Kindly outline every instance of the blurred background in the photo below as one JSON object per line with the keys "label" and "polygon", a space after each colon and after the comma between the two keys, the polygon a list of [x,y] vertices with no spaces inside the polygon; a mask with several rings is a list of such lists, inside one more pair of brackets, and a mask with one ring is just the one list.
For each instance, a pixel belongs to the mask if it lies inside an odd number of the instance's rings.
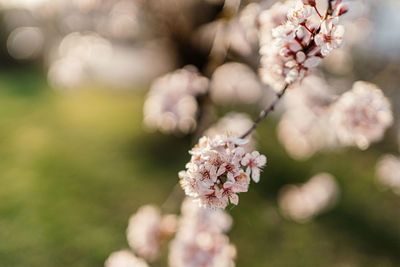
{"label": "blurred background", "polygon": [[[250,32],[251,20],[238,10],[254,1],[180,0],[0,0],[0,262],[0,266],[101,266],[112,251],[128,247],[125,235],[128,219],[140,206],[149,203],[158,205],[168,212],[178,212],[183,193],[175,188],[178,173],[189,159],[188,151],[195,140],[195,135],[167,134],[148,131],[143,125],[143,106],[147,92],[154,78],[189,64],[194,66],[209,78],[217,67],[227,62],[240,62],[256,75],[258,66],[258,39]],[[276,129],[280,112],[262,123],[257,132],[258,150],[269,158],[258,186],[253,185],[249,192],[240,196],[240,205],[229,211],[235,222],[229,236],[237,248],[237,266],[400,266],[400,196],[389,190],[384,191],[376,184],[375,167],[378,158],[387,152],[399,156],[398,126],[400,95],[400,18],[397,14],[400,7],[399,0],[349,0],[350,12],[344,16],[346,34],[344,47],[331,55],[317,71],[337,93],[349,90],[355,81],[364,80],[377,84],[391,101],[395,115],[395,125],[388,130],[383,141],[364,151],[353,148],[319,152],[305,160],[299,161],[292,158],[278,140]],[[334,208],[306,223],[296,223],[281,216],[277,204],[279,190],[286,184],[303,183],[318,172],[328,172],[335,176],[340,189],[340,199]],[[231,111],[243,111],[255,117],[264,104],[272,99],[271,89],[256,82],[261,91],[241,102],[234,98],[229,101],[213,99],[217,106],[212,112],[211,121]],[[159,260],[151,266],[166,266],[165,261]],[[263,1],[262,6],[271,6],[276,1]]]}

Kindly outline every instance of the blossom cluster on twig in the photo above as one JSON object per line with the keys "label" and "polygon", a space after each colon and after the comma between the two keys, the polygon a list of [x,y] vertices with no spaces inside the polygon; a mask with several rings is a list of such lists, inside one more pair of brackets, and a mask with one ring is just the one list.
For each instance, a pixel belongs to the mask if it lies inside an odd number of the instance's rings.
{"label": "blossom cluster on twig", "polygon": [[307,159],[319,150],[350,146],[355,146],[363,150],[369,147],[371,143],[381,140],[387,128],[393,124],[393,116],[390,102],[384,95],[381,89],[374,84],[362,81],[355,82],[352,89],[339,96],[335,95],[323,79],[316,76],[308,76],[300,85],[294,86],[292,91],[287,94],[285,101],[285,111],[278,125],[278,137],[290,155],[297,159]]}
{"label": "blossom cluster on twig", "polygon": [[[281,90],[285,84],[291,84],[297,81],[302,80],[310,69],[316,67],[333,49],[338,48],[342,45],[343,41],[344,30],[343,26],[338,25],[339,17],[347,12],[348,8],[343,4],[341,0],[335,1],[328,1],[329,5],[325,15],[322,16],[318,9],[315,1],[297,1],[294,7],[292,2],[288,2],[282,7],[280,3],[260,15],[261,32],[260,37],[260,50],[261,60],[260,75],[264,82],[268,84],[277,91]],[[280,24],[283,19],[284,23]]]}
{"label": "blossom cluster on twig", "polygon": [[186,164],[186,171],[179,172],[180,183],[186,194],[198,202],[200,206],[212,208],[225,208],[230,204],[238,205],[239,200],[238,193],[247,192],[250,182],[250,176],[254,182],[259,182],[261,169],[266,163],[266,157],[257,151],[246,153],[243,147],[249,140],[228,136],[218,135],[213,138],[203,137],[199,140],[198,144],[190,151],[191,157],[190,162]]}
{"label": "blossom cluster on twig", "polygon": [[127,240],[132,250],[126,249],[112,253],[105,262],[105,267],[149,267],[148,262],[152,262],[158,259],[161,255],[160,251],[166,240],[174,236],[169,245],[168,260],[170,267],[235,267],[234,260],[236,256],[236,249],[229,241],[229,237],[225,234],[230,228],[232,224],[232,218],[224,211],[219,209],[215,210],[200,207],[188,198],[182,204],[180,216],[170,214],[162,216],[160,211],[156,206],[150,205],[143,206],[130,218],[127,233]]}

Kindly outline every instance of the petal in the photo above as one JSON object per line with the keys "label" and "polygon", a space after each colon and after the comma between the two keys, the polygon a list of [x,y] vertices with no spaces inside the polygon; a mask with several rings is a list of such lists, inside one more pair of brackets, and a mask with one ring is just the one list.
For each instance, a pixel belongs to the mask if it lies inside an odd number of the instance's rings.
{"label": "petal", "polygon": [[238,195],[233,193],[231,195],[230,193],[229,199],[232,204],[237,205],[238,205],[239,199]]}
{"label": "petal", "polygon": [[252,168],[252,180],[257,183],[259,182],[260,178],[260,169],[256,167]]}

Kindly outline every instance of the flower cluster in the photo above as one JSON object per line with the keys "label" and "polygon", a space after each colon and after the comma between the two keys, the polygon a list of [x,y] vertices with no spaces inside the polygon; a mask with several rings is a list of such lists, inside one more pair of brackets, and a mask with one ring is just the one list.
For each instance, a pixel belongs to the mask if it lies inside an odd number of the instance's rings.
{"label": "flower cluster", "polygon": [[[260,13],[260,44],[261,64],[260,73],[262,80],[276,90],[281,90],[285,84],[291,84],[301,79],[305,76],[309,69],[317,66],[323,58],[327,56],[334,49],[340,47],[343,41],[344,27],[338,24],[338,18],[347,11],[347,7],[341,3],[341,0],[336,0],[334,6],[328,7],[325,16],[321,16],[314,1],[299,1],[286,12],[287,18],[285,24],[280,24],[282,16],[282,12],[289,6],[294,5],[290,2],[283,6],[277,6],[265,13]],[[271,24],[275,24],[277,26],[271,29]],[[273,16],[278,19],[267,18]],[[266,21],[266,25],[262,24]]]}
{"label": "flower cluster", "polygon": [[202,207],[217,208],[224,208],[230,203],[237,205],[239,200],[237,193],[247,192],[250,182],[250,175],[254,182],[259,182],[260,170],[266,163],[266,157],[258,152],[246,153],[243,147],[248,141],[248,140],[221,135],[217,135],[215,138],[202,137],[197,145],[189,152],[191,155],[191,160],[186,166],[186,171],[179,172],[180,183],[186,195],[194,198]]}
{"label": "flower cluster", "polygon": [[[164,240],[168,239],[175,233],[177,225],[177,219],[175,215],[166,215],[162,216],[160,211],[157,207],[150,205],[143,206],[130,218],[127,230],[127,239],[129,245],[133,251],[127,250],[118,251],[111,254],[105,263],[105,267],[144,267],[148,266],[145,260],[152,261],[159,257],[160,247]],[[136,257],[133,252],[140,256],[141,258]]]}
{"label": "flower cluster", "polygon": [[382,139],[385,131],[393,122],[393,117],[390,103],[381,90],[375,84],[359,81],[353,84],[353,89],[343,94],[335,104],[332,115],[332,123],[337,135],[338,140],[345,145],[356,145],[361,149],[365,149],[369,147],[370,143]]}
{"label": "flower cluster", "polygon": [[157,129],[167,133],[175,132],[188,133],[192,131],[196,126],[196,116],[198,108],[198,104],[196,100],[196,96],[203,94],[208,90],[208,79],[200,75],[194,66],[189,66],[175,71],[157,79],[153,82],[144,105],[144,124],[151,129]]}
{"label": "flower cluster", "polygon": [[218,210],[206,209],[198,206],[189,198],[182,203],[182,213],[177,233],[170,245],[169,258],[169,266],[174,267],[231,267],[235,266],[234,259],[236,255],[235,247],[229,243],[229,239],[224,233],[230,229],[232,223],[232,219],[225,211],[217,209]]}
{"label": "flower cluster", "polygon": [[335,203],[338,198],[339,188],[333,176],[327,173],[321,173],[316,175],[306,183],[300,186],[292,185],[288,185],[281,190],[278,202],[279,202],[279,206],[284,216],[298,222],[305,222],[324,211]]}
{"label": "flower cluster", "polygon": [[339,97],[332,93],[324,80],[315,76],[308,76],[300,85],[296,85],[285,97],[286,110],[278,126],[278,137],[290,155],[297,159],[307,159],[320,149],[350,146],[356,146],[362,149],[366,149],[373,142],[379,141],[383,137],[385,130],[394,122],[390,103],[377,86],[367,82],[359,81],[354,83],[353,88]]}
{"label": "flower cluster", "polygon": [[378,162],[376,168],[376,173],[378,181],[382,186],[391,190],[398,195],[400,195],[400,158],[393,155],[384,155]]}

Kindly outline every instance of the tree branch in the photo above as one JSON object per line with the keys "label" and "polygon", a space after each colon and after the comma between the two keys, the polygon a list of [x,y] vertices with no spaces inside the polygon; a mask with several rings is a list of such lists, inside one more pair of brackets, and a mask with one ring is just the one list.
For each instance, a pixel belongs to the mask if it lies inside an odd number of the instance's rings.
{"label": "tree branch", "polygon": [[255,120],[253,124],[240,138],[244,139],[245,138],[255,130],[255,129],[262,120],[271,112],[275,109],[275,107],[283,96],[287,90],[289,86],[289,83],[285,83],[285,84],[282,90],[278,93],[277,92],[276,98],[273,102],[260,113],[259,117]]}

